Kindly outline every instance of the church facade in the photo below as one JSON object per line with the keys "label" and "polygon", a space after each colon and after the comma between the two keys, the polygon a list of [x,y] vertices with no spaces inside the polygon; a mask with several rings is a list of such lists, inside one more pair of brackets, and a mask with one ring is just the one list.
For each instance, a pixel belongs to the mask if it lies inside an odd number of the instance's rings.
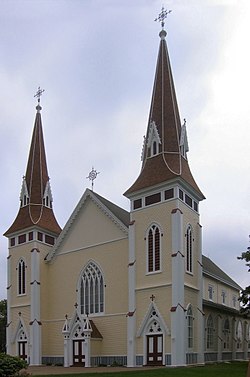
{"label": "church facade", "polygon": [[150,111],[142,158],[142,166],[139,176],[124,194],[130,200],[130,212],[126,211],[93,191],[87,188],[63,229],[58,224],[53,210],[41,119],[40,90],[38,94],[38,103],[26,172],[22,184],[19,210],[16,218],[5,234],[9,242],[7,298],[8,302],[7,352],[25,359],[32,365],[39,365],[43,363],[85,366],[108,365],[117,364],[131,367],[143,365],[168,365],[177,366],[215,361],[247,359],[250,351],[250,322],[240,314],[238,301],[240,286],[208,258],[202,255],[202,228],[199,218],[199,202],[205,199],[191,172],[187,158],[188,144],[185,121],[181,124],[166,42],[166,32],[162,28]]}

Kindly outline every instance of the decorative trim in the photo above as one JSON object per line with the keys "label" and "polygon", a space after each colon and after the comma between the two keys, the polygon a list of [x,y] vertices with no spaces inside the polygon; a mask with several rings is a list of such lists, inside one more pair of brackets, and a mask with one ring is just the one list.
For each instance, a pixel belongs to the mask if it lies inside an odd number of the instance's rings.
{"label": "decorative trim", "polygon": [[171,257],[175,257],[179,254],[178,253],[183,257],[185,257],[185,255],[179,251],[175,253],[173,253],[172,252]]}
{"label": "decorative trim", "polygon": [[180,214],[184,214],[183,213],[179,208],[176,208],[172,210],[171,213],[172,214],[176,214],[174,213],[180,212]]}
{"label": "decorative trim", "polygon": [[176,312],[176,311],[179,305],[183,310],[185,312],[188,310],[186,309],[179,303],[178,302],[177,306],[172,306],[170,310],[172,312]]}

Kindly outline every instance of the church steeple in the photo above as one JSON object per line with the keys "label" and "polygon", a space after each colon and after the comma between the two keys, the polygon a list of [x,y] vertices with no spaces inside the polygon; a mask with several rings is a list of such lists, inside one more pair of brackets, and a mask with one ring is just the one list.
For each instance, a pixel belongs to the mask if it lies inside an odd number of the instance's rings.
{"label": "church steeple", "polygon": [[22,187],[20,197],[20,207],[16,218],[10,228],[3,235],[8,236],[12,234],[35,226],[48,231],[57,236],[61,231],[53,212],[52,203],[52,197],[46,159],[45,149],[43,135],[41,115],[40,97],[43,92],[39,87],[36,97],[38,97],[38,104],[36,107],[37,112],[36,115],[27,166],[25,175],[23,178]]}
{"label": "church steeple", "polygon": [[162,29],[159,35],[161,40],[160,41],[154,84],[148,123],[147,132],[144,141],[142,156],[142,168],[138,178],[135,182],[125,193],[126,197],[130,197],[142,190],[147,190],[153,186],[157,186],[176,179],[183,181],[196,195],[198,200],[204,199],[204,196],[196,183],[191,173],[187,159],[188,146],[185,121],[183,125],[181,124],[174,84],[168,52],[166,40],[167,33],[164,29],[164,20],[169,12],[162,10],[162,12],[157,20],[161,21]]}

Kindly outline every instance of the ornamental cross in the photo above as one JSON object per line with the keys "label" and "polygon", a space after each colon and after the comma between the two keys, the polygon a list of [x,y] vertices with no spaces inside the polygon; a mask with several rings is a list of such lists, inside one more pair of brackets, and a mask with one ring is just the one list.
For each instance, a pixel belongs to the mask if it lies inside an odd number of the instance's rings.
{"label": "ornamental cross", "polygon": [[94,181],[97,177],[97,175],[101,172],[97,172],[94,168],[93,166],[92,169],[87,178],[86,176],[86,179],[89,179],[91,182],[92,191],[93,191]]}
{"label": "ornamental cross", "polygon": [[166,19],[168,14],[172,12],[172,10],[165,10],[163,5],[161,11],[158,16],[154,21],[158,21],[162,23],[161,24],[162,28],[164,28],[164,24],[165,24],[164,20]]}
{"label": "ornamental cross", "polygon": [[151,301],[153,302],[155,298],[154,294],[153,293],[150,297]]}
{"label": "ornamental cross", "polygon": [[35,95],[33,96],[38,98],[38,103],[40,103],[40,100],[41,96],[45,90],[40,88],[40,86],[39,86],[37,91]]}

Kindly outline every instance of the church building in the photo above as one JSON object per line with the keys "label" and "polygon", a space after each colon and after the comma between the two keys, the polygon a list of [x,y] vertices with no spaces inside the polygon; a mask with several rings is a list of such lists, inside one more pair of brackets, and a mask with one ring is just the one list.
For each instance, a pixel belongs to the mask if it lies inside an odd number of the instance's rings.
{"label": "church building", "polygon": [[241,287],[207,257],[202,255],[202,227],[200,223],[199,204],[205,198],[191,172],[187,156],[189,150],[185,120],[181,123],[167,46],[163,12],[162,27],[150,111],[143,149],[141,171],[134,183],[128,181],[128,189],[124,194],[130,202],[130,212],[126,211],[90,189],[86,189],[63,229],[58,225],[54,212],[43,135],[40,98],[42,92],[39,88],[33,133],[25,175],[23,179],[20,197],[20,206],[16,218],[5,234],[9,241],[7,297],[8,304],[7,353],[20,356],[31,365],[52,364],[87,367],[102,365],[125,365],[129,367],[153,365],[180,366],[215,361],[248,359],[250,350],[250,322],[240,314],[238,297]]}

